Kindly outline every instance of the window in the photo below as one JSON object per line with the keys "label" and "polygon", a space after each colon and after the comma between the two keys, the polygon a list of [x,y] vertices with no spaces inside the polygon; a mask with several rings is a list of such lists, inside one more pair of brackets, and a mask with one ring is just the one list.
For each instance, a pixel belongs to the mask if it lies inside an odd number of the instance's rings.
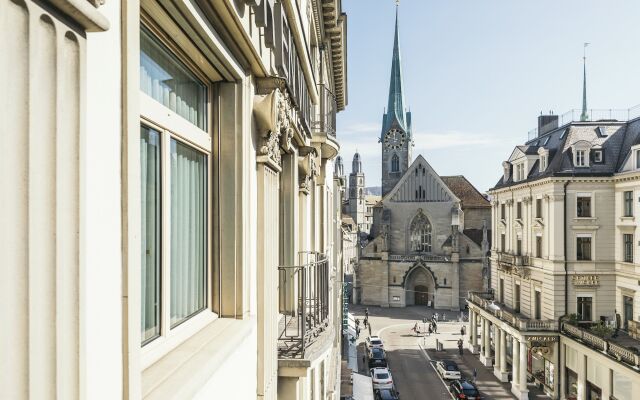
{"label": "window", "polygon": [[536,218],[542,218],[542,200],[543,199],[540,198],[536,199]]}
{"label": "window", "polygon": [[499,281],[499,300],[504,303],[504,279],[501,278]]}
{"label": "window", "polygon": [[603,161],[603,154],[602,150],[595,150],[594,152],[593,159],[594,163],[602,163]]}
{"label": "window", "polygon": [[140,40],[140,87],[142,91],[163,105],[203,130],[207,129],[205,115],[207,107],[206,101],[207,95],[206,86],[197,80],[194,75],[163,46],[144,29],[142,29]]}
{"label": "window", "polygon": [[542,237],[543,236],[540,235],[536,236],[536,256],[537,258],[541,258],[542,256]]}
{"label": "window", "polygon": [[636,169],[640,169],[640,150],[636,150],[635,155],[636,153]]}
{"label": "window", "polygon": [[501,236],[501,249],[503,252],[506,251],[506,237],[505,233],[502,233]]}
{"label": "window", "polygon": [[[170,335],[171,330],[208,307],[208,272],[209,258],[207,240],[209,225],[209,159],[211,155],[211,139],[207,130],[207,87],[201,82],[163,45],[142,28],[140,46],[140,90],[154,100],[141,102],[140,163],[141,217],[141,339],[144,345],[161,336]],[[182,117],[189,124],[165,118],[167,113]]]}
{"label": "window", "polygon": [[577,199],[577,217],[591,217],[591,197],[582,196],[578,196]]}
{"label": "window", "polygon": [[535,309],[534,314],[535,319],[540,320],[541,318],[541,291],[535,289],[534,294],[534,305]]}
{"label": "window", "polygon": [[634,234],[623,234],[623,252],[624,262],[627,262],[632,263],[633,261],[633,243],[634,239],[633,238]]}
{"label": "window", "polygon": [[506,210],[506,206],[503,202],[501,205],[501,209],[500,213],[501,217],[501,220],[505,220]]}
{"label": "window", "polygon": [[516,241],[516,255],[520,256],[521,254],[522,256],[522,238],[520,237],[518,237]]}
{"label": "window", "polygon": [[586,159],[586,150],[576,150],[575,161],[575,166],[578,167],[582,167],[587,166]]}
{"label": "window", "polygon": [[576,244],[576,256],[577,260],[591,260],[591,236],[577,237]]}
{"label": "window", "polygon": [[391,165],[391,172],[399,172],[399,158],[397,154],[395,154],[392,156]]}
{"label": "window", "polygon": [[583,321],[592,321],[592,297],[577,297],[577,308],[576,313],[578,317],[578,320]]}
{"label": "window", "polygon": [[518,219],[522,219],[522,202],[518,201],[516,205],[516,218]]}
{"label": "window", "polygon": [[546,170],[547,168],[547,156],[545,155],[541,155],[540,158],[540,172],[542,172]]}
{"label": "window", "polygon": [[516,169],[516,174],[515,181],[520,181],[526,179],[525,173],[524,162],[522,162],[520,163],[515,165]]}
{"label": "window", "polygon": [[431,225],[427,217],[420,211],[413,220],[410,225],[411,239],[411,251],[416,252],[431,252]]}
{"label": "window", "polygon": [[623,195],[624,203],[624,216],[627,217],[632,217],[633,215],[633,191],[625,191]]}
{"label": "window", "polygon": [[521,312],[520,311],[520,286],[519,284],[515,284],[514,287],[514,311],[517,313]]}

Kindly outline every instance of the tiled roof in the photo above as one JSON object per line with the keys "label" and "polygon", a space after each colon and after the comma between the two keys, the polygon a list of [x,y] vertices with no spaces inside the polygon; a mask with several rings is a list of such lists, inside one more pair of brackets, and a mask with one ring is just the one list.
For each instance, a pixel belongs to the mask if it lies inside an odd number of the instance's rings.
{"label": "tiled roof", "polygon": [[440,177],[447,186],[461,201],[462,208],[469,207],[490,207],[490,203],[464,176],[460,175],[458,176],[442,176]]}

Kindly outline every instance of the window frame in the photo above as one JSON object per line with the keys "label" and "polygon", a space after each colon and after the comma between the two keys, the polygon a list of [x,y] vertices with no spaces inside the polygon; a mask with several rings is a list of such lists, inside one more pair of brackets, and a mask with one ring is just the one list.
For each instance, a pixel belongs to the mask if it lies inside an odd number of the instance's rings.
{"label": "window frame", "polygon": [[[576,218],[593,218],[594,213],[593,212],[593,196],[590,194],[580,194],[580,193],[576,195]],[[589,199],[588,209],[589,211],[588,215],[580,215],[580,209],[579,202],[580,204],[580,199]]]}
{"label": "window frame", "polygon": [[543,207],[542,202],[542,198],[536,198],[536,218],[541,219],[543,218],[542,213],[543,213],[542,209]]}
{"label": "window frame", "polygon": [[[592,235],[588,234],[581,234],[576,237],[575,243],[576,245],[576,261],[593,261],[593,239]],[[588,258],[585,258],[584,249],[580,249],[586,244],[578,244],[586,239],[590,239],[588,241],[589,251]]]}
{"label": "window frame", "polygon": [[630,191],[624,191],[623,194],[623,216],[626,217],[633,217],[634,215],[633,205],[634,191],[632,190]]}
{"label": "window frame", "polygon": [[522,201],[517,201],[516,204],[516,219],[521,220],[522,218]]}
{"label": "window frame", "polygon": [[[576,313],[579,321],[589,322],[593,321],[594,301],[594,297],[592,294],[584,293],[576,293]],[[583,308],[585,304],[589,304],[589,319],[584,318],[584,315],[582,314]],[[581,301],[580,299],[589,299],[588,303],[584,300]],[[582,302],[583,307],[580,306]]]}
{"label": "window frame", "polygon": [[575,167],[587,167],[589,166],[588,159],[588,150],[584,149],[576,149],[575,152],[575,156],[574,160],[575,164],[574,163]]}
{"label": "window frame", "polygon": [[538,258],[542,258],[542,251],[543,245],[542,234],[537,234],[536,237],[535,242],[536,240],[536,257]]}
{"label": "window frame", "polygon": [[[215,123],[213,116],[213,83],[200,71],[194,69],[175,48],[152,29],[143,25],[147,32],[179,62],[191,72],[206,88],[205,121],[205,131],[154,99],[139,88],[140,109],[139,124],[160,133],[161,151],[161,222],[161,240],[162,252],[161,256],[160,301],[161,306],[160,335],[153,339],[140,344],[141,359],[140,363],[143,370],[151,365],[219,317],[213,310],[213,295],[216,278],[214,264],[213,234],[214,226],[214,178],[216,157],[213,146],[213,134]],[[171,139],[205,155],[206,189],[204,193],[204,210],[205,214],[204,241],[205,254],[204,269],[204,303],[202,308],[184,319],[172,325],[171,318],[171,287],[170,283],[171,265],[169,250],[171,246],[171,198],[170,194],[171,188]]]}
{"label": "window frame", "polygon": [[622,251],[623,261],[629,263],[634,263],[634,235],[627,233],[623,233],[622,244],[623,242]]}

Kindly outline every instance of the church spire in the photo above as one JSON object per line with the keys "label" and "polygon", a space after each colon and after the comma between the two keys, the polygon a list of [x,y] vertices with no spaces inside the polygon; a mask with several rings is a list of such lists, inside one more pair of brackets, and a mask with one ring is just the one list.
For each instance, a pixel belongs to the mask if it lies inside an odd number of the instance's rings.
{"label": "church spire", "polygon": [[394,42],[390,80],[388,101],[387,114],[387,120],[385,125],[389,126],[393,121],[395,119],[403,129],[407,130],[407,128],[404,113],[404,102],[403,83],[401,67],[401,61],[399,43],[398,1],[396,4],[396,16]]}
{"label": "church spire", "polygon": [[584,43],[583,58],[583,96],[582,113],[580,119],[582,121],[588,121],[589,117],[587,111],[587,91],[586,68],[586,48],[590,43]]}

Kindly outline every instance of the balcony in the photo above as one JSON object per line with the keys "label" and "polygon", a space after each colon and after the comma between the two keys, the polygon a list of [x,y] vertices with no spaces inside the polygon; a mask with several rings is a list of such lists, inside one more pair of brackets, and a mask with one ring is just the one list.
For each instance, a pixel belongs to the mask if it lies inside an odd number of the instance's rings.
{"label": "balcony", "polygon": [[314,142],[321,143],[322,147],[323,158],[333,158],[338,154],[340,147],[336,138],[336,115],[337,109],[335,97],[326,85],[320,84],[318,88],[320,103],[318,108],[311,123],[311,131]]}
{"label": "balcony", "polygon": [[278,266],[280,289],[280,308],[282,315],[278,329],[278,354],[280,359],[305,359],[313,352],[315,345],[321,343],[321,339],[330,331],[329,314],[329,264],[325,255],[313,252],[301,253],[300,257],[303,261],[302,265],[296,266]]}
{"label": "balcony", "polygon": [[509,265],[518,267],[525,266],[529,266],[530,264],[529,256],[520,255],[516,255],[508,253],[502,252],[497,252],[497,256],[498,262]]}
{"label": "balcony", "polygon": [[635,369],[640,369],[640,340],[634,338],[623,331],[619,329],[618,333],[611,336],[601,337],[588,330],[586,326],[573,323],[569,321],[563,321],[561,330],[563,334],[578,340],[587,346],[602,352],[608,356]]}
{"label": "balcony", "polygon": [[448,257],[444,256],[429,254],[418,254],[416,255],[389,255],[389,261],[402,262],[408,262],[413,263],[418,261],[429,262],[449,262],[450,260]]}
{"label": "balcony", "polygon": [[486,311],[492,314],[499,319],[507,323],[520,331],[527,332],[537,331],[554,332],[558,332],[558,322],[554,320],[543,320],[531,319],[520,314],[519,313],[494,299],[492,293],[480,292],[469,292],[467,300]]}

